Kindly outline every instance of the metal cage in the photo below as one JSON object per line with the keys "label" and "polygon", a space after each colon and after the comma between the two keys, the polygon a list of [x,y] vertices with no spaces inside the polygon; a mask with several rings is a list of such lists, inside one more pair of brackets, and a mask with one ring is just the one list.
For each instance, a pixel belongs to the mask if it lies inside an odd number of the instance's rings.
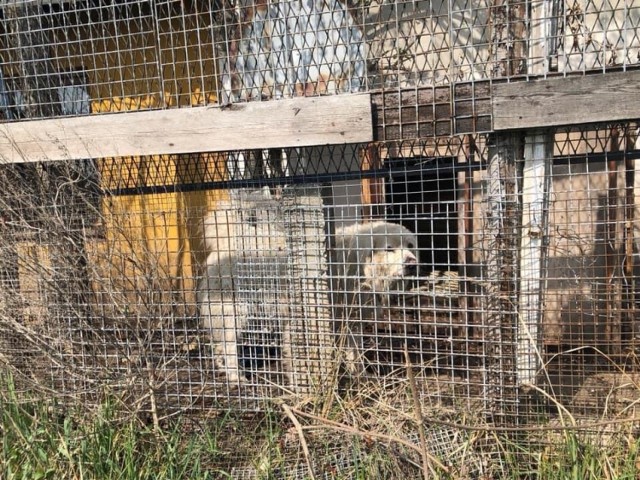
{"label": "metal cage", "polygon": [[[625,416],[633,428],[638,397],[638,212],[640,144],[636,94],[628,89],[640,60],[640,3],[627,1],[344,1],[340,0],[102,1],[4,1],[0,2],[0,367],[13,374],[19,389],[95,405],[112,393],[145,413],[211,412],[219,409],[260,410],[279,401],[315,399],[373,389],[372,397],[400,412],[417,401],[429,428],[421,440],[399,427],[402,437],[438,456],[469,460],[470,477],[507,475],[504,450],[491,435],[469,438],[473,429],[520,435],[546,455],[567,412],[586,439],[612,442],[618,430],[593,421]],[[470,446],[463,456],[451,445],[455,438]]]}

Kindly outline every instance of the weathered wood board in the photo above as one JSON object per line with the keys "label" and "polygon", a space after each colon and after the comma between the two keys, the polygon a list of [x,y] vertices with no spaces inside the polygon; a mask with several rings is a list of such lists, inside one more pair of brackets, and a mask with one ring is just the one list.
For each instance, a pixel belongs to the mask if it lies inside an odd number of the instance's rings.
{"label": "weathered wood board", "polygon": [[0,124],[0,163],[16,163],[110,157],[223,151],[243,149],[259,149],[367,142],[373,141],[373,132],[370,97],[366,94],[296,98],[283,100],[232,104],[224,107],[199,107],[52,119]]}
{"label": "weathered wood board", "polygon": [[493,88],[492,106],[493,112],[493,126],[495,130],[520,129],[634,119],[640,117],[640,92],[637,87],[640,82],[640,71],[629,71],[625,72],[609,72],[605,75],[593,75],[544,79],[525,82],[503,83],[494,83]]}

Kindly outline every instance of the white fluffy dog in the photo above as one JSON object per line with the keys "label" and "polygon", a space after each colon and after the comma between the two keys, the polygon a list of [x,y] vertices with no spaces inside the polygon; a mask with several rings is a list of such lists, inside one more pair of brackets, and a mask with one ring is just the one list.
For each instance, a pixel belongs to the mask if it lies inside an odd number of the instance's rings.
{"label": "white fluffy dog", "polygon": [[345,307],[371,305],[376,307],[387,306],[393,303],[394,295],[406,289],[408,278],[417,275],[417,237],[402,225],[381,221],[376,222],[357,224],[336,230],[332,253],[332,275],[337,281],[339,292],[344,294],[344,299],[338,302]]}
{"label": "white fluffy dog", "polygon": [[[278,228],[277,223],[266,218],[259,218],[266,210],[257,208],[254,213],[246,212],[243,217],[220,210],[213,213],[205,220],[205,236],[209,254],[206,261],[206,271],[198,287],[198,300],[203,328],[210,331],[215,350],[215,360],[217,367],[224,371],[230,383],[246,380],[240,370],[238,354],[239,335],[247,323],[248,310],[247,303],[238,300],[247,288],[264,291],[277,285],[277,279],[286,275],[287,256],[283,247],[286,233]],[[336,229],[329,270],[336,290],[332,295],[333,302],[338,304],[342,320],[348,320],[347,307],[351,311],[365,305],[367,310],[377,316],[377,309],[392,302],[394,294],[404,289],[408,278],[417,274],[417,236],[401,225],[380,221]],[[371,313],[358,315],[358,319],[369,318]],[[251,266],[248,282],[247,277],[247,265]],[[271,299],[278,296],[278,292],[271,292]],[[246,228],[248,221],[252,226]]]}

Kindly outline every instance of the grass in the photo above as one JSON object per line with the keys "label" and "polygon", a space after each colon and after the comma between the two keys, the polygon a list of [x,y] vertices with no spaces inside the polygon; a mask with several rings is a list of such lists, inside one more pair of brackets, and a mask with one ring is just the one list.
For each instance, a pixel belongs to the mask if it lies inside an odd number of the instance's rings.
{"label": "grass", "polygon": [[564,480],[598,480],[602,479],[633,480],[638,479],[640,455],[639,457],[640,438],[627,438],[625,442],[622,437],[616,438],[608,447],[599,446],[584,440],[577,434],[573,432],[565,432],[563,440],[557,445],[555,454],[539,462],[540,467],[539,474],[540,478]]}
{"label": "grass", "polygon": [[[119,408],[117,402],[107,400],[97,409],[78,408],[70,411],[17,394],[11,382],[4,380],[0,392],[0,479],[201,479],[248,478],[266,479],[311,478],[309,465],[313,463],[315,471],[336,479],[403,478],[421,478],[424,472],[419,458],[393,441],[393,431],[387,431],[388,440],[341,432],[299,415],[295,423],[279,409],[252,415],[227,412],[210,419],[195,420],[188,416],[156,428]],[[484,445],[490,440],[492,452],[501,451],[499,470],[465,471],[464,464],[474,457],[438,458],[448,469],[431,468],[427,478],[443,479],[474,478],[482,479],[503,478],[544,480],[637,479],[640,471],[640,440],[629,424],[625,429],[608,436],[605,442],[602,435],[588,435],[569,430],[552,432],[544,438],[523,434],[508,438],[500,438],[490,431],[482,434]],[[382,418],[381,423],[397,429],[387,412],[369,410],[366,403],[358,404],[354,399],[347,410],[334,409],[327,414],[327,426],[334,424],[348,425],[347,415],[353,420],[359,411],[364,415],[357,423],[376,414]],[[456,437],[453,443],[476,448],[474,437]],[[299,435],[304,435],[307,449],[302,453]],[[364,429],[375,430],[379,427],[360,425]],[[403,427],[405,435],[409,427],[407,422]]]}
{"label": "grass", "polygon": [[203,430],[184,437],[180,422],[163,432],[156,431],[133,418],[125,420],[119,419],[117,410],[113,404],[107,403],[92,414],[73,412],[61,415],[60,410],[50,408],[42,402],[18,400],[10,384],[0,398],[0,478],[5,480],[18,479],[153,479],[220,478],[224,474],[214,466],[219,462],[220,452],[218,448],[216,431]]}

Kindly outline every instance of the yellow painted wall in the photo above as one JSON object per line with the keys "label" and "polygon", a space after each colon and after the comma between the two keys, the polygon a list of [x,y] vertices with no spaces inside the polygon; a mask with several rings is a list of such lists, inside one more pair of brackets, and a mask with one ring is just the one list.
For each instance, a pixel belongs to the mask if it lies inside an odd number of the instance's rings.
{"label": "yellow painted wall", "polygon": [[[119,112],[172,107],[189,107],[215,103],[216,76],[211,39],[210,17],[181,10],[163,18],[152,18],[151,12],[142,12],[139,18],[114,17],[81,22],[72,29],[62,23],[52,25],[52,60],[59,71],[82,71],[86,77],[92,113]],[[113,196],[106,195],[101,201],[103,235],[87,239],[86,245],[97,298],[96,307],[108,316],[132,318],[135,314],[176,315],[186,306],[187,314],[195,309],[195,281],[205,257],[202,223],[207,212],[215,208],[217,202],[227,196],[225,191],[200,192]],[[222,180],[224,159],[220,154],[202,154],[192,155],[162,155],[146,157],[106,158],[97,160],[102,188],[108,190],[120,186],[136,187]],[[29,281],[30,273],[20,271],[22,288],[35,290]]]}
{"label": "yellow painted wall", "polygon": [[[92,249],[98,257],[106,260],[109,265],[101,268],[101,277],[107,279],[124,302],[141,311],[157,310],[158,305],[166,306],[167,314],[175,313],[186,302],[189,311],[194,304],[195,279],[206,256],[203,239],[202,221],[207,212],[214,209],[217,201],[228,196],[224,191],[197,192],[118,196],[106,197],[102,204],[105,220],[106,242]],[[93,113],[118,112],[171,107],[188,107],[215,103],[215,73],[212,45],[203,44],[210,32],[207,20],[188,16],[177,16],[173,18],[158,20],[158,35],[153,34],[154,25],[145,20],[133,22],[119,20],[102,26],[109,30],[103,42],[95,42],[94,49],[77,57],[75,68],[83,68],[88,77]],[[166,185],[179,184],[185,181],[208,182],[222,179],[224,157],[218,154],[200,154],[100,159],[98,163],[103,187]],[[103,288],[105,297],[98,302],[103,305],[118,302]],[[89,36],[92,26],[88,25],[85,32],[78,31],[77,36]],[[148,80],[160,76],[163,82]],[[155,304],[155,308],[144,306],[147,302]]]}
{"label": "yellow painted wall", "polygon": [[[226,191],[177,192],[112,196],[106,196],[102,203],[107,243],[94,253],[111,265],[101,273],[115,292],[131,292],[125,296],[127,302],[141,303],[142,310],[146,311],[145,303],[167,305],[167,313],[185,303],[194,305],[194,281],[206,254],[203,242],[202,220],[208,211],[214,209],[217,201],[227,197]],[[180,184],[184,182],[221,180],[216,172],[225,171],[217,164],[225,160],[220,154],[200,154],[196,155],[177,155],[110,158],[98,160],[102,186],[107,189],[117,185],[140,186]],[[127,111],[147,107],[158,100],[151,96],[148,102],[129,99],[116,99],[112,102],[103,101],[93,105],[93,111]],[[105,297],[102,303],[110,300]],[[111,292],[102,292],[108,296]]]}

